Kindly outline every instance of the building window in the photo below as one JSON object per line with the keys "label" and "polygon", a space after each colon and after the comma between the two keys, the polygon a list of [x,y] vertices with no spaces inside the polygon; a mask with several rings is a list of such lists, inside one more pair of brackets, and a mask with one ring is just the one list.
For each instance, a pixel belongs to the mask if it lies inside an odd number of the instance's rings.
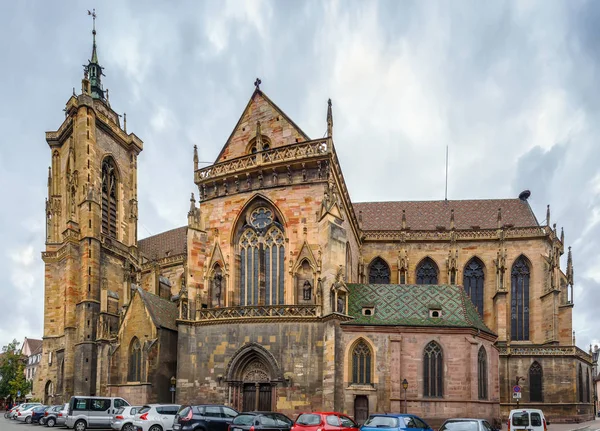
{"label": "building window", "polygon": [[530,367],[529,372],[530,394],[530,402],[543,402],[543,392],[542,381],[543,371],[541,366],[536,360]]}
{"label": "building window", "polygon": [[390,284],[390,269],[386,262],[382,259],[380,257],[376,257],[369,266],[369,284]]}
{"label": "building window", "polygon": [[480,315],[483,316],[484,298],[484,266],[482,261],[476,257],[473,257],[466,265],[463,272],[463,285],[467,295],[470,297]]}
{"label": "building window", "polygon": [[141,382],[141,346],[139,340],[135,337],[130,344],[129,357],[129,361],[128,382]]}
{"label": "building window", "polygon": [[371,377],[372,356],[370,348],[364,340],[360,340],[353,349],[352,354],[352,383],[357,384],[368,385],[372,384]]}
{"label": "building window", "polygon": [[487,399],[488,395],[488,383],[487,360],[487,354],[485,349],[482,345],[479,350],[478,357],[478,391],[479,399],[483,400]]}
{"label": "building window", "polygon": [[589,368],[586,368],[585,390],[585,402],[588,403],[591,401],[590,390],[590,381]]}
{"label": "building window", "polygon": [[583,404],[584,400],[584,396],[583,377],[582,368],[581,364],[579,364],[578,371],[578,381],[577,385],[578,393],[578,402]]}
{"label": "building window", "polygon": [[526,259],[524,256],[520,256],[513,265],[511,273],[511,340],[516,341],[529,340],[529,294],[530,268]]}
{"label": "building window", "polygon": [[[284,279],[285,239],[282,226],[276,219],[272,210],[262,206],[252,211],[239,241],[240,253],[240,306],[263,304],[267,305],[284,304]],[[259,298],[260,286],[264,280],[264,298]]]}
{"label": "building window", "polygon": [[102,164],[102,232],[110,237],[117,238],[117,180],[115,163],[111,157],[106,157]]}
{"label": "building window", "polygon": [[439,271],[437,265],[431,258],[427,257],[417,265],[416,274],[416,284],[437,284]]}
{"label": "building window", "polygon": [[443,397],[443,353],[439,344],[432,340],[426,347],[424,351],[423,366],[424,396],[429,397]]}

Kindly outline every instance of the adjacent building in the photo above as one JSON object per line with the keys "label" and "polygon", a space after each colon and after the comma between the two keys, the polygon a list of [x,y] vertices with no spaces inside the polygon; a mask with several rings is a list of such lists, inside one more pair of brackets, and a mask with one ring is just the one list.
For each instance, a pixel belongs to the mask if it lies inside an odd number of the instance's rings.
{"label": "adjacent building", "polygon": [[36,384],[47,399],[53,391],[57,403],[74,395],[120,395],[135,403],[171,401],[171,377],[175,377],[177,403],[221,402],[240,410],[278,410],[291,415],[308,410],[339,410],[362,420],[371,412],[408,410],[435,424],[450,416],[478,416],[497,421],[516,405],[511,390],[517,382],[523,388],[520,406],[542,408],[551,420],[585,420],[593,416],[591,356],[575,346],[572,329],[573,291],[573,262],[570,247],[566,271],[560,269],[560,258],[565,252],[565,234],[552,221],[549,207],[541,224],[530,208],[528,191],[509,199],[372,202],[352,203],[334,143],[332,103],[327,103],[327,137],[312,140],[260,89],[260,80],[227,141],[211,166],[200,168],[195,148],[192,163],[199,205],[192,194],[187,225],[137,241],[137,161],[144,144],[135,134],[128,132],[104,91],[94,32],[92,57],[85,69],[81,92],[68,98],[65,119],[57,130],[45,133],[51,151],[46,212],[44,352]]}

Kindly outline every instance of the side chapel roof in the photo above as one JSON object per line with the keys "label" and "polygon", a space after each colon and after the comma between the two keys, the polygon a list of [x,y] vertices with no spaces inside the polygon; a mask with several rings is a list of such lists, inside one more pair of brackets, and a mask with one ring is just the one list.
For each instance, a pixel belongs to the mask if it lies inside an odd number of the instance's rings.
{"label": "side chapel roof", "polygon": [[137,291],[151,317],[153,322],[157,328],[163,328],[175,331],[177,331],[176,318],[177,320],[179,314],[176,304],[144,290],[137,286]]}
{"label": "side chapel roof", "polygon": [[[354,319],[343,324],[354,325],[417,326],[422,327],[451,327],[474,328],[492,335],[497,335],[486,326],[470,299],[466,294],[463,287],[455,285],[405,285],[383,284],[347,284],[349,291],[348,312]],[[428,317],[430,308],[441,310],[441,318]],[[362,307],[374,307],[374,313],[369,316],[362,315]]]}
{"label": "side chapel roof", "polygon": [[174,256],[184,254],[187,241],[187,226],[183,226],[142,239],[138,241],[138,247],[141,254],[148,259],[160,259],[166,257],[168,252],[168,256]]}
{"label": "side chapel roof", "polygon": [[413,201],[365,202],[352,204],[358,218],[361,214],[363,230],[402,230],[402,211],[405,210],[406,222],[406,227],[415,230],[437,230],[440,226],[450,230],[451,211],[454,210],[455,228],[460,229],[496,229],[498,221],[498,210],[501,208],[502,224],[517,227],[530,227],[539,225],[537,220],[528,202],[519,198],[507,199]]}

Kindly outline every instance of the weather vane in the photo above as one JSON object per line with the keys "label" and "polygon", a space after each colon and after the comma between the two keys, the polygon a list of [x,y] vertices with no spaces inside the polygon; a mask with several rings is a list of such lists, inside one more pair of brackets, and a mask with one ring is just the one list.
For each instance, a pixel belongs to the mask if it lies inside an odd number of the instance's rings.
{"label": "weather vane", "polygon": [[94,36],[96,34],[95,25],[95,20],[96,18],[95,7],[92,11],[88,10],[88,15],[91,15],[93,19],[93,32]]}

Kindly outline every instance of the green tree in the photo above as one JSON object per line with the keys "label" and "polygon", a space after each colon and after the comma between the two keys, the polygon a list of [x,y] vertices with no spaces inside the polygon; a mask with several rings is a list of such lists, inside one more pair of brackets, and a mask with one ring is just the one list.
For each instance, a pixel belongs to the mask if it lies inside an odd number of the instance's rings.
{"label": "green tree", "polygon": [[[16,395],[11,390],[11,381],[15,380],[20,367],[19,365],[23,366],[23,357],[20,352],[18,340],[14,340],[12,342],[2,348],[2,352],[0,355],[0,397],[4,398],[10,395]],[[21,374],[24,380],[24,374],[21,367]]]}
{"label": "green tree", "polygon": [[17,361],[17,366],[16,373],[12,380],[9,381],[10,394],[16,397],[20,392],[20,396],[23,397],[29,392],[31,388],[31,384],[26,380],[24,370],[25,367],[22,360]]}

